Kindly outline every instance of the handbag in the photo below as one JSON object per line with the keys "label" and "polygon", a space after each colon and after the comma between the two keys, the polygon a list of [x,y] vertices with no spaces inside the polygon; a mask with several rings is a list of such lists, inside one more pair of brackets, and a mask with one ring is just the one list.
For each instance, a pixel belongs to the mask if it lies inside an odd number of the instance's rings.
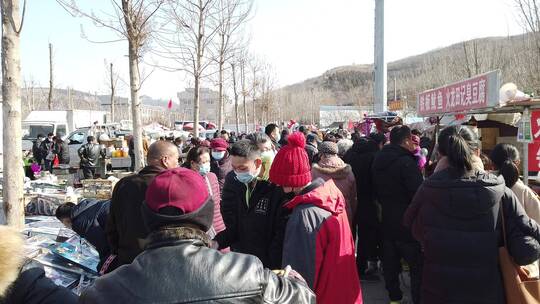
{"label": "handbag", "polygon": [[503,234],[504,246],[499,248],[499,262],[502,274],[507,304],[540,304],[540,280],[528,278],[528,274],[525,270],[515,263],[509,253],[507,243],[507,237],[505,225],[505,220],[502,202],[500,203],[500,212]]}

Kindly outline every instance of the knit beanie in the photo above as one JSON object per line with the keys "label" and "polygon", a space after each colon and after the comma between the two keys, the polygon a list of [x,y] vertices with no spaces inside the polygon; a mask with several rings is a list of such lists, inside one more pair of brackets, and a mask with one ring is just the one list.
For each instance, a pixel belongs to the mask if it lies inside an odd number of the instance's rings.
{"label": "knit beanie", "polygon": [[338,146],[336,143],[329,141],[325,141],[320,144],[318,149],[320,153],[325,154],[335,155],[338,154]]}
{"label": "knit beanie", "polygon": [[212,225],[214,210],[214,204],[208,192],[206,184],[203,178],[195,171],[183,168],[174,168],[176,169],[165,170],[157,175],[147,188],[145,201],[142,206],[143,219],[148,228],[152,231],[164,226],[188,224],[196,225],[204,231],[208,231]]}
{"label": "knit beanie", "polygon": [[270,171],[270,181],[273,183],[283,187],[303,187],[311,182],[311,169],[309,159],[305,149],[305,137],[303,133],[299,132],[296,132],[288,137],[288,144],[280,149],[273,162]]}

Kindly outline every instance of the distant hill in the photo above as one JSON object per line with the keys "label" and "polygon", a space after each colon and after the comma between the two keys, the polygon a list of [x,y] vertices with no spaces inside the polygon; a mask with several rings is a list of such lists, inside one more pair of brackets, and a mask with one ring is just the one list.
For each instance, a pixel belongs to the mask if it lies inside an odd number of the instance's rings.
{"label": "distant hill", "polygon": [[[416,96],[419,92],[493,70],[498,69],[502,71],[503,83],[508,81],[515,82],[522,91],[540,93],[540,53],[535,48],[531,35],[517,35],[519,36],[481,38],[462,42],[396,61],[388,63],[388,100],[394,99],[394,78],[397,99],[406,100],[410,109],[414,109],[416,105]],[[283,116],[309,121],[310,113],[303,111],[310,102],[314,102],[313,110],[318,112],[318,105],[360,105],[367,106],[372,105],[373,91],[373,65],[368,64],[337,67],[329,70],[321,75],[280,89],[281,103],[285,102],[291,105]]]}

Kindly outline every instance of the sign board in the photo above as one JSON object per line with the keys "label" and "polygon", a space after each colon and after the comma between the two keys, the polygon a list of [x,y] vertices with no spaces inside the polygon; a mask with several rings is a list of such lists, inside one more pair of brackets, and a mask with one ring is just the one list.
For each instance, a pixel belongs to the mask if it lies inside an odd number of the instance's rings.
{"label": "sign board", "polygon": [[528,163],[529,171],[540,171],[540,111],[531,111],[531,130],[533,142],[529,144],[528,154],[528,158],[529,162]]}
{"label": "sign board", "polygon": [[522,117],[522,118],[519,124],[518,129],[517,141],[519,142],[526,143],[532,143],[533,141],[533,135],[531,125],[531,121],[529,117]]}
{"label": "sign board", "polygon": [[472,110],[494,107],[498,105],[499,103],[500,71],[496,70],[491,72],[473,77],[459,82],[423,92],[417,95],[417,111],[419,116],[423,116],[438,115],[452,113],[466,113]]}

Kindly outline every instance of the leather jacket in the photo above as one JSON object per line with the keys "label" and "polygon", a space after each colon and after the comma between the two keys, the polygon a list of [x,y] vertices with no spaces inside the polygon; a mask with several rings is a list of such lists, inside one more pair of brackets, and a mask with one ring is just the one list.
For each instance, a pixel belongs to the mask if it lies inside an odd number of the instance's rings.
{"label": "leather jacket", "polygon": [[268,269],[263,268],[262,263],[256,257],[237,253],[223,253],[206,247],[208,240],[201,231],[189,228],[171,228],[152,233],[148,238],[148,246],[130,265],[124,265],[113,272],[97,279],[81,296],[80,303],[245,303],[279,303],[283,304],[294,303],[316,303],[315,296],[305,283],[297,279],[278,276]]}
{"label": "leather jacket", "polygon": [[101,150],[99,145],[97,144],[91,143],[87,143],[79,148],[78,152],[80,159],[80,166],[83,167],[97,167],[100,154]]}

